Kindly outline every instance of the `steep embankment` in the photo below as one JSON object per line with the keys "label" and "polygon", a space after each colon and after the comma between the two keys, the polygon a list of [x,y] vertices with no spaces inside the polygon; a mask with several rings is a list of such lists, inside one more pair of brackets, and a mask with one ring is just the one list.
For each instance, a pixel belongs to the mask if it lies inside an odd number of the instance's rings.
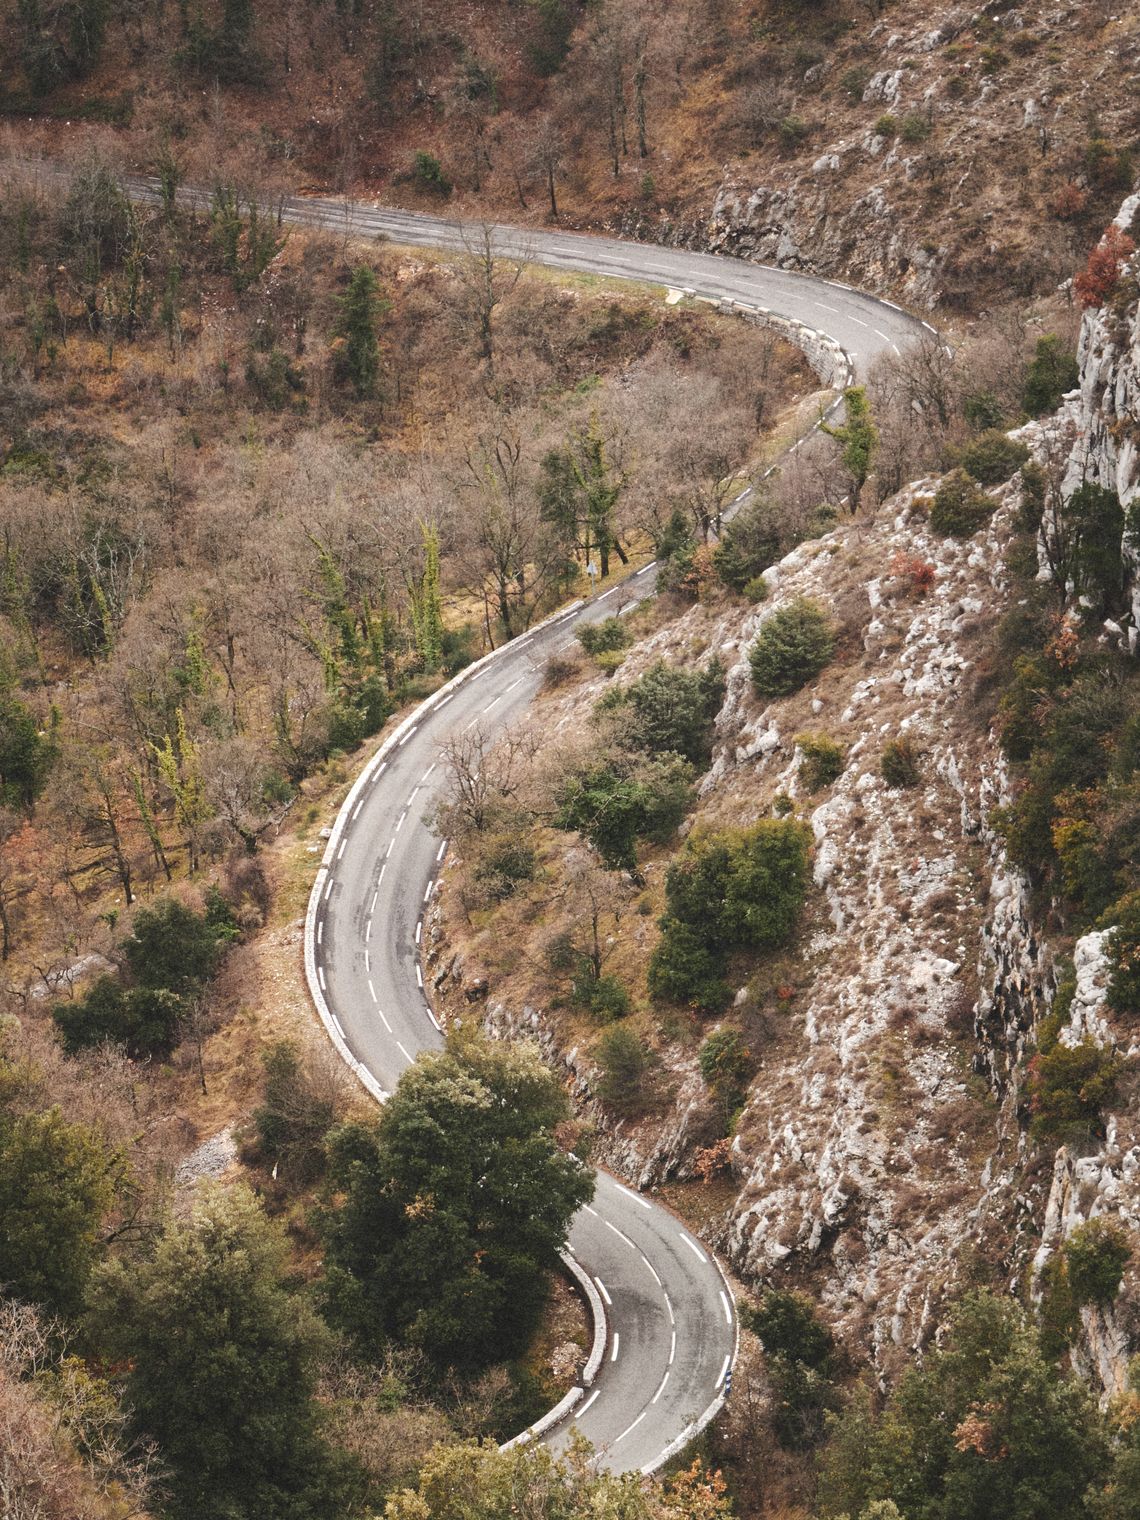
{"label": "steep embankment", "polygon": [[[933,532],[928,514],[936,481],[916,482],[877,511],[797,548],[768,573],[769,599],[746,608],[718,593],[666,620],[630,651],[619,672],[547,696],[538,717],[546,746],[572,748],[611,679],[625,685],[658,660],[695,665],[716,654],[727,667],[727,692],[695,821],[715,826],[746,823],[794,808],[813,830],[815,892],[799,943],[753,975],[720,1026],[738,1032],[757,1064],[716,1188],[693,1204],[746,1280],[806,1284],[845,1339],[889,1375],[931,1334],[948,1293],[983,1279],[1041,1288],[1040,1270],[1064,1236],[1093,1215],[1110,1214],[1132,1233],[1140,1226],[1140,1132],[1127,1081],[1090,1137],[1062,1144],[1028,1135],[1028,1068],[1067,950],[1075,961],[1076,989],[1060,1044],[1087,1037],[1135,1056],[1135,1026],[1105,1009],[1104,932],[1066,942],[1062,922],[1009,861],[994,815],[1015,789],[994,722],[1004,679],[997,625],[1026,592],[1004,561],[1020,525],[1018,478],[991,493],[997,508],[984,529],[962,542]],[[669,856],[656,849],[645,859],[643,897],[615,928],[621,973],[635,995],[632,1023],[657,1057],[655,1107],[642,1119],[618,1119],[599,1096],[598,1032],[551,992],[542,957],[547,908],[470,918],[447,892],[434,929],[440,985],[459,987],[488,972],[492,1028],[538,1033],[568,1069],[584,1120],[597,1126],[598,1154],[632,1181],[649,1188],[705,1170],[726,1118],[700,1074],[697,1048],[714,1024],[652,1009],[643,981]],[[1136,497],[1139,322],[1126,268],[1115,305],[1090,313],[1082,333],[1082,384],[1056,421],[1023,434],[1041,450],[1060,431],[1070,452],[1070,486],[1086,472],[1131,500]],[[805,595],[827,610],[839,632],[836,656],[812,686],[769,704],[754,695],[746,653],[757,632],[778,609]],[[1074,1357],[1106,1392],[1120,1391],[1136,1335],[1136,1265],[1111,1308],[1081,1307]],[[796,735],[825,733],[845,751],[839,779],[813,794],[805,788]],[[882,774],[884,750],[903,737],[919,752],[914,784],[890,786]],[[563,868],[553,848],[543,858],[556,879]]]}

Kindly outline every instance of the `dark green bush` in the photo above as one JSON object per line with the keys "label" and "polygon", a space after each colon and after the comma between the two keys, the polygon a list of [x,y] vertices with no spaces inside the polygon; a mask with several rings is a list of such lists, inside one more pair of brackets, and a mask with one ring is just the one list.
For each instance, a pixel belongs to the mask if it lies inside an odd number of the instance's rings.
{"label": "dark green bush", "polygon": [[1038,1054],[1030,1064],[1030,1090],[1031,1132],[1037,1140],[1061,1141],[1099,1134],[1102,1130],[1102,1112],[1115,1095],[1123,1068],[1122,1060],[1114,1053],[1099,1046],[1090,1038],[1074,1046],[1056,1044],[1050,1051]]}
{"label": "dark green bush", "polygon": [[627,990],[618,978],[607,974],[595,975],[592,963],[583,959],[572,986],[572,997],[577,1004],[588,1009],[599,1023],[611,1023],[626,1016],[630,1010],[630,1000]]}
{"label": "dark green bush", "polygon": [[1066,346],[1061,338],[1054,334],[1046,334],[1037,340],[1034,356],[1028,367],[1022,398],[1023,409],[1032,417],[1038,417],[1056,410],[1063,395],[1079,384],[1079,368],[1075,352]]}
{"label": "dark green bush", "polygon": [[0,670],[0,806],[30,809],[42,791],[57,755],[57,744],[54,720],[50,732],[43,733],[34,715],[17,700],[2,689],[3,674]]}
{"label": "dark green bush", "polygon": [[930,137],[932,129],[931,124],[927,116],[917,112],[907,113],[902,119],[899,128],[899,135],[905,143],[913,145],[925,141]]}
{"label": "dark green bush", "polygon": [[277,1166],[279,1178],[295,1186],[306,1186],[322,1175],[326,1164],[325,1138],[338,1119],[338,1090],[335,1079],[327,1077],[320,1067],[307,1067],[293,1042],[281,1039],[262,1053],[264,1076],[262,1103],[253,1112],[253,1124],[261,1159]]}
{"label": "dark green bush", "polygon": [[557,828],[577,831],[590,841],[609,867],[636,869],[636,843],[640,838],[663,843],[675,833],[691,801],[692,768],[680,756],[670,755],[634,761],[621,755],[568,778],[560,791],[554,823]]}
{"label": "dark green bush", "polygon": [[607,652],[624,650],[633,643],[633,637],[623,619],[616,617],[609,617],[600,622],[584,624],[577,629],[576,637],[585,653],[592,656]]}
{"label": "dark green bush", "polygon": [[892,114],[884,114],[876,121],[874,129],[877,135],[885,137],[893,137],[898,129],[898,121]]}
{"label": "dark green bush", "polygon": [[835,1342],[826,1327],[817,1318],[811,1301],[803,1294],[779,1290],[766,1291],[758,1308],[744,1311],[742,1321],[761,1340],[774,1395],[773,1421],[779,1443],[789,1450],[803,1450],[815,1444],[822,1437],[827,1410],[838,1407],[834,1384],[837,1362]]}
{"label": "dark green bush", "polygon": [[183,998],[170,990],[155,988],[126,988],[112,975],[97,979],[82,999],[54,1005],[52,1015],[68,1056],[104,1044],[120,1045],[131,1059],[162,1058],[168,1056],[179,1040],[180,1024],[185,1008]]}
{"label": "dark green bush", "polygon": [[920,778],[920,751],[909,736],[904,735],[897,739],[886,743],[883,748],[880,760],[880,773],[887,785],[893,788],[902,789],[916,786]]}
{"label": "dark green bush", "polygon": [[620,1113],[630,1114],[643,1110],[649,1099],[647,1080],[652,1064],[651,1054],[629,1026],[620,1022],[603,1035],[596,1052],[601,1071],[598,1087],[599,1095],[608,1106]]}
{"label": "dark green bush", "polygon": [[1091,1305],[1106,1306],[1114,1299],[1119,1289],[1125,1269],[1133,1254],[1129,1236],[1119,1223],[1101,1216],[1092,1219],[1075,1229],[1065,1242],[1064,1250],[1073,1302],[1078,1306]]}
{"label": "dark green bush", "polygon": [[723,666],[716,658],[698,672],[657,663],[635,682],[606,694],[598,704],[598,711],[620,714],[623,719],[621,738],[626,745],[654,756],[679,755],[699,769],[706,769],[711,756],[713,723],[723,701],[725,686]]}
{"label": "dark green bush", "polygon": [[730,994],[723,976],[724,953],[736,948],[773,949],[787,942],[794,930],[806,895],[809,830],[795,819],[765,820],[747,829],[695,834],[670,868],[666,880],[667,914],[661,919],[662,937],[651,958],[648,977],[651,995],[714,1012],[724,1007]]}
{"label": "dark green bush", "polygon": [[800,598],[776,611],[766,620],[749,652],[749,660],[754,688],[760,696],[771,698],[786,696],[795,692],[820,673],[834,652],[835,636],[827,615],[816,603],[806,598]]}
{"label": "dark green bush", "polygon": [[937,490],[930,513],[930,525],[933,531],[943,536],[964,539],[970,537],[991,518],[996,504],[964,469],[957,468],[945,477]]}
{"label": "dark green bush", "polygon": [[1105,915],[1106,923],[1111,927],[1106,946],[1111,972],[1107,995],[1108,1004],[1118,1013],[1136,1018],[1140,1015],[1140,891],[1133,891],[1118,901]]}
{"label": "dark green bush", "polygon": [[804,733],[796,736],[795,742],[801,752],[799,774],[807,790],[814,792],[834,782],[843,772],[845,761],[845,749],[824,733]]}
{"label": "dark green bush", "polygon": [[493,835],[477,844],[472,876],[493,901],[504,901],[515,893],[521,884],[534,879],[537,866],[537,857],[533,843],[517,832]]}
{"label": "dark green bush", "polygon": [[1023,443],[1013,439],[997,428],[988,428],[967,444],[961,453],[961,464],[968,474],[983,485],[997,485],[1009,479],[1029,458],[1029,448]]}
{"label": "dark green bush", "polygon": [[444,198],[450,196],[452,189],[452,183],[445,173],[440,162],[434,155],[418,149],[415,153],[410,177],[421,189]]}

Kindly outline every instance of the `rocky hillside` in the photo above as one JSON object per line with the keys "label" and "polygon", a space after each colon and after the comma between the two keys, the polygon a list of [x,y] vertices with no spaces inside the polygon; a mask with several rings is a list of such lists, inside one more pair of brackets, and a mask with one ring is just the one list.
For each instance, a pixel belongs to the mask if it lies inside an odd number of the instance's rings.
{"label": "rocky hillside", "polygon": [[[1009,860],[998,822],[1017,786],[999,741],[1003,617],[1025,604],[1026,584],[1007,564],[1023,524],[1021,478],[992,490],[993,517],[965,541],[933,532],[929,513],[938,480],[914,482],[876,512],[801,545],[766,573],[768,600],[745,607],[714,595],[667,619],[629,652],[618,673],[548,695],[538,719],[544,733],[571,749],[611,678],[626,684],[659,660],[694,665],[716,654],[727,669],[727,688],[695,823],[723,828],[794,810],[811,825],[815,892],[800,940],[741,986],[721,1025],[653,1013],[641,992],[668,855],[652,850],[642,866],[645,906],[621,919],[622,973],[634,986],[635,1021],[658,1060],[658,1109],[645,1117],[620,1119],[599,1098],[598,1037],[543,986],[540,909],[521,915],[504,937],[501,917],[465,919],[447,893],[436,920],[434,962],[442,995],[484,971],[491,982],[487,1021],[495,1030],[537,1033],[567,1068],[600,1157],[642,1188],[709,1174],[724,1120],[701,1073],[697,1047],[715,1026],[740,1034],[756,1068],[732,1130],[726,1170],[703,1202],[683,1192],[747,1283],[808,1286],[847,1344],[889,1377],[931,1336],[947,1296],[977,1281],[1001,1281],[1051,1305],[1048,1263],[1076,1226],[1106,1215],[1136,1240],[1140,1225],[1140,1114],[1127,1064],[1103,1123],[1064,1143],[1029,1128],[1033,1059],[1070,955],[1073,967],[1049,1039],[1080,1051],[1086,1039],[1131,1061],[1140,1052],[1135,1019],[1106,1008],[1105,930],[1068,938],[1064,915]],[[1022,430],[1046,464],[1063,439],[1062,474],[1094,476],[1129,501],[1136,497],[1139,321],[1127,264],[1113,304],[1088,313],[1081,340],[1081,384],[1055,420]],[[812,686],[767,704],[754,694],[747,655],[756,634],[779,609],[806,595],[826,609],[839,633],[836,656]],[[1112,1306],[1083,1305],[1070,1331],[1076,1363],[1107,1393],[1120,1392],[1140,1334],[1140,1271],[1133,1264]],[[841,774],[821,791],[805,787],[800,734],[825,734],[843,750]],[[900,784],[887,755],[902,739],[918,768]],[[1110,644],[1132,637],[1112,618],[1104,626]]]}
{"label": "rocky hillside", "polygon": [[370,195],[418,207],[619,229],[631,236],[711,247],[892,291],[917,307],[974,310],[1048,291],[1072,272],[1133,180],[1139,125],[1140,22],[1133,8],[1096,1],[996,0],[976,8],[926,0],[905,7],[889,3],[685,0],[663,9],[653,0],[540,0],[508,5],[488,0],[458,8],[438,0],[390,0],[385,5],[253,4],[240,0],[181,7],[176,21],[160,5],[136,4],[110,15],[92,0],[68,0],[51,8],[0,3],[0,106],[20,143],[75,155],[92,140],[136,167],[178,166],[189,177],[257,185],[266,195],[297,185]]}

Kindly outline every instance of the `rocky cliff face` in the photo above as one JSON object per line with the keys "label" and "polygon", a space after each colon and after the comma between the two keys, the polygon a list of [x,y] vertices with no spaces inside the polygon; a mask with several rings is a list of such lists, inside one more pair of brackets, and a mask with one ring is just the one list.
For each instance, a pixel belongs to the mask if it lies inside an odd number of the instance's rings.
{"label": "rocky cliff face", "polygon": [[[761,1062],[730,1145],[731,1200],[712,1232],[745,1281],[798,1283],[811,1289],[838,1332],[889,1378],[936,1329],[946,1295],[980,1275],[1031,1285],[1068,1233],[1091,1216],[1111,1214],[1140,1239],[1140,1117],[1134,1106],[1111,1115],[1104,1144],[1046,1150],[1027,1140],[1024,1084],[1035,1028],[1055,996],[1054,950],[1034,923],[1026,884],[1009,863],[991,820],[1010,783],[990,722],[996,700],[992,631],[1011,598],[1002,560],[1019,491],[1016,481],[998,492],[990,526],[964,544],[931,534],[927,511],[935,482],[915,483],[868,521],[842,524],[822,539],[802,545],[768,573],[770,599],[752,609],[721,603],[694,606],[633,649],[618,679],[631,678],[658,659],[690,663],[717,653],[728,671],[713,764],[702,785],[699,822],[744,824],[791,802],[814,832],[815,913],[782,986],[762,978],[741,990],[729,1018],[745,1032]],[[693,1176],[696,1152],[709,1141],[709,1106],[692,1041],[663,1041],[661,1054],[672,1096],[667,1109],[640,1123],[614,1121],[592,1097],[596,1071],[587,1042],[565,1038],[557,1015],[494,987],[487,1020],[497,1031],[538,1035],[552,1058],[565,1064],[577,1102],[598,1128],[597,1157],[642,1187]],[[1081,339],[1082,379],[1061,420],[1072,439],[1070,470],[1115,487],[1127,503],[1139,494],[1140,328],[1134,302],[1128,311],[1091,313]],[[772,610],[801,595],[827,607],[840,631],[838,654],[811,689],[763,705],[752,690],[746,651]],[[1105,1396],[1123,1388],[1128,1358],[1140,1345],[1140,1262],[1134,1261],[1110,1310],[1084,1309],[1075,1362]],[[1140,1056],[1105,1008],[1103,934],[1089,934],[1076,945],[1077,988],[1062,1042],[1091,1038]],[[823,731],[845,747],[845,770],[831,788],[811,796],[801,785],[796,734]],[[542,721],[551,741],[573,737],[607,683],[602,677],[547,699]],[[885,744],[909,736],[922,755],[917,786],[891,789],[879,771]],[[654,930],[645,918],[631,932],[648,945]]]}

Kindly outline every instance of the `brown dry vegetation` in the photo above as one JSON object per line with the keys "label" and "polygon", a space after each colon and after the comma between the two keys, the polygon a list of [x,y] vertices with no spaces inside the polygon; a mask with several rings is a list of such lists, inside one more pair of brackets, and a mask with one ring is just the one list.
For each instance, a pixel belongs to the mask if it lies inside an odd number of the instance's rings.
{"label": "brown dry vegetation", "polygon": [[[417,151],[437,159],[456,208],[473,216],[488,208],[525,220],[550,214],[550,180],[562,218],[654,238],[707,241],[875,285],[973,309],[993,296],[1039,292],[1071,272],[1130,183],[1138,133],[1136,17],[1093,0],[1058,10],[1041,0],[950,15],[942,5],[762,3],[731,8],[721,0],[626,0],[591,6],[484,3],[456,9],[437,0],[336,8],[292,3],[254,8],[252,29],[240,49],[194,54],[193,38],[156,3],[116,12],[94,65],[79,79],[48,69],[37,93],[27,64],[18,7],[6,6],[0,88],[20,143],[73,154],[92,135],[140,168],[171,148],[189,178],[352,191],[434,209],[448,196],[412,172]],[[182,12],[209,38],[222,26],[220,4]],[[543,14],[565,18],[566,45],[545,53]],[[709,220],[725,192],[742,210]]]}

